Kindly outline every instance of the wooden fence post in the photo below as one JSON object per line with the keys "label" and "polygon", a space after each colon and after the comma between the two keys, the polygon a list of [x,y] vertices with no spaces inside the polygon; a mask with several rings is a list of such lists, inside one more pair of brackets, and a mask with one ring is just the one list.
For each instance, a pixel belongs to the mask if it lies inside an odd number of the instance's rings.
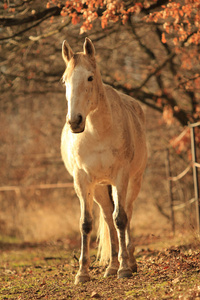
{"label": "wooden fence post", "polygon": [[193,124],[189,124],[191,136],[191,150],[192,154],[193,170],[194,191],[195,196],[196,208],[196,213],[197,229],[199,236],[200,234],[200,209],[199,196],[199,192],[198,175],[198,168],[195,164],[197,163],[196,149],[195,136],[195,127],[199,125]]}
{"label": "wooden fence post", "polygon": [[172,189],[172,180],[170,179],[172,176],[171,170],[170,157],[170,149],[168,148],[166,149],[167,159],[167,165],[166,163],[167,170],[168,186],[170,201],[171,215],[172,229],[174,236],[175,234],[175,226],[174,209],[174,205]]}

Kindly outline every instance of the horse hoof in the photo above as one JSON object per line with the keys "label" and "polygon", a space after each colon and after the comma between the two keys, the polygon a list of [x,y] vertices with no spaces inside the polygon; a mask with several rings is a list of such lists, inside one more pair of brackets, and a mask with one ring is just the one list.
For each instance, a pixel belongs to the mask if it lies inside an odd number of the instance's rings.
{"label": "horse hoof", "polygon": [[137,271],[137,264],[135,264],[131,266],[132,273],[136,273]]}
{"label": "horse hoof", "polygon": [[104,273],[104,277],[113,276],[111,275],[116,275],[118,270],[117,268],[109,267],[106,269],[105,275]]}
{"label": "horse hoof", "polygon": [[90,276],[86,274],[85,275],[81,275],[77,274],[75,278],[75,283],[76,285],[80,283],[84,283],[88,281],[90,281]]}
{"label": "horse hoof", "polygon": [[118,271],[118,278],[128,278],[132,276],[132,270],[129,268],[125,268],[127,269],[122,269]]}

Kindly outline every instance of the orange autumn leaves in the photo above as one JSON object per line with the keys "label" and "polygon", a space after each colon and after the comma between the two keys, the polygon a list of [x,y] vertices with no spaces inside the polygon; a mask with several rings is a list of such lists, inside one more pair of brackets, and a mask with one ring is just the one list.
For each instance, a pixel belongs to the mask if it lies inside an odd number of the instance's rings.
{"label": "orange autumn leaves", "polygon": [[[93,21],[98,18],[100,18],[102,28],[106,28],[110,22],[117,22],[120,20],[124,25],[128,20],[129,16],[132,14],[139,14],[142,9],[148,9],[152,5],[157,3],[157,0],[147,0],[131,3],[127,3],[127,1],[115,0],[116,1],[108,0],[89,0],[91,1],[83,0],[69,0],[64,2],[59,0],[50,0],[47,4],[47,8],[50,8],[51,4],[61,6],[62,4],[63,8],[61,14],[64,17],[68,16],[71,17],[72,24],[75,25],[81,21],[80,16],[83,15],[83,23],[80,29],[80,33],[83,33],[89,30],[93,27]],[[174,44],[185,41],[185,40],[189,35],[188,42],[198,44],[200,37],[200,4],[199,0],[185,0],[182,4],[178,1],[171,1],[166,5],[161,5],[158,10],[152,13],[148,13],[143,19],[147,22],[155,22],[162,21],[164,31],[162,35],[162,42],[166,44],[166,34],[170,34],[173,32],[177,33],[173,40]]]}
{"label": "orange autumn leaves", "polygon": [[[80,31],[81,34],[89,30],[93,27],[93,21],[99,17],[99,13],[98,15],[99,10],[102,10],[100,14],[102,15],[100,17],[101,21],[101,26],[103,29],[107,27],[109,22],[115,23],[120,20],[124,25],[128,20],[129,15],[133,13],[139,13],[143,7],[142,3],[136,3],[131,6],[127,8],[125,1],[115,0],[117,1],[107,0],[98,0],[96,1],[92,0],[88,1],[84,0],[69,0],[65,2],[61,14],[64,17],[68,16],[71,17],[71,21],[74,26],[81,21],[80,16],[81,14],[83,18],[83,22]],[[56,0],[52,0],[47,3],[47,8],[50,8],[51,4],[56,5],[54,4],[61,6],[63,2]],[[146,4],[149,1],[145,1]]]}

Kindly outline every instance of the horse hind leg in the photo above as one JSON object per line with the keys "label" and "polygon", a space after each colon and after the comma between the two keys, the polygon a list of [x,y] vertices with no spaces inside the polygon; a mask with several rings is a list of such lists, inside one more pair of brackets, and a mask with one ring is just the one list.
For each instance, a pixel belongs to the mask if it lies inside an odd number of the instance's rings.
{"label": "horse hind leg", "polygon": [[121,174],[118,174],[116,185],[112,187],[115,209],[114,207],[113,217],[115,224],[118,236],[119,244],[119,252],[118,257],[120,264],[120,266],[118,272],[118,278],[131,277],[132,275],[132,271],[129,265],[129,255],[127,250],[126,241],[126,232],[128,224],[128,219],[127,214],[125,210],[126,198],[128,179],[125,172],[121,172]]}
{"label": "horse hind leg", "polygon": [[129,265],[133,273],[136,272],[137,272],[137,264],[134,254],[135,248],[134,243],[131,232],[130,228],[130,224],[128,220],[127,233],[127,249],[129,257]]}
{"label": "horse hind leg", "polygon": [[100,212],[99,235],[99,247],[98,256],[100,259],[100,263],[105,265],[109,260],[109,264],[103,277],[108,277],[108,276],[117,274],[119,266],[118,257],[118,242],[117,233],[114,224],[112,216],[114,206],[111,195],[110,196],[109,186],[105,186],[97,186],[95,192],[95,201],[99,204],[100,208]]}
{"label": "horse hind leg", "polygon": [[126,204],[126,209],[128,221],[127,232],[127,249],[129,257],[129,264],[132,271],[133,272],[137,272],[137,265],[136,260],[134,256],[135,247],[134,245],[134,241],[133,237],[131,233],[131,229],[130,225],[132,216],[133,204],[134,201],[137,197],[139,193],[141,186],[142,179],[142,175],[140,175],[135,178],[131,178],[129,181],[127,193]]}

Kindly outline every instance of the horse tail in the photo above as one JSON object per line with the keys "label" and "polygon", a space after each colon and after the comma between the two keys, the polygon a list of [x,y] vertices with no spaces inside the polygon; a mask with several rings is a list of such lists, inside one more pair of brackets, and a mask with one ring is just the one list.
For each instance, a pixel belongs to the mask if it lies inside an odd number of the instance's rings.
{"label": "horse tail", "polygon": [[98,252],[97,257],[100,262],[101,265],[105,265],[109,262],[110,256],[110,242],[109,231],[107,223],[105,221],[103,211],[101,207],[100,210],[99,224],[98,233],[98,238],[97,236],[98,242]]}
{"label": "horse tail", "polygon": [[[100,209],[99,225],[97,237],[98,243],[98,252],[97,257],[100,262],[101,265],[107,265],[110,259],[110,250],[111,252],[110,238],[109,229],[107,224],[105,220],[103,209],[99,205]],[[108,192],[110,200],[113,204],[111,189],[111,186],[108,186]]]}

